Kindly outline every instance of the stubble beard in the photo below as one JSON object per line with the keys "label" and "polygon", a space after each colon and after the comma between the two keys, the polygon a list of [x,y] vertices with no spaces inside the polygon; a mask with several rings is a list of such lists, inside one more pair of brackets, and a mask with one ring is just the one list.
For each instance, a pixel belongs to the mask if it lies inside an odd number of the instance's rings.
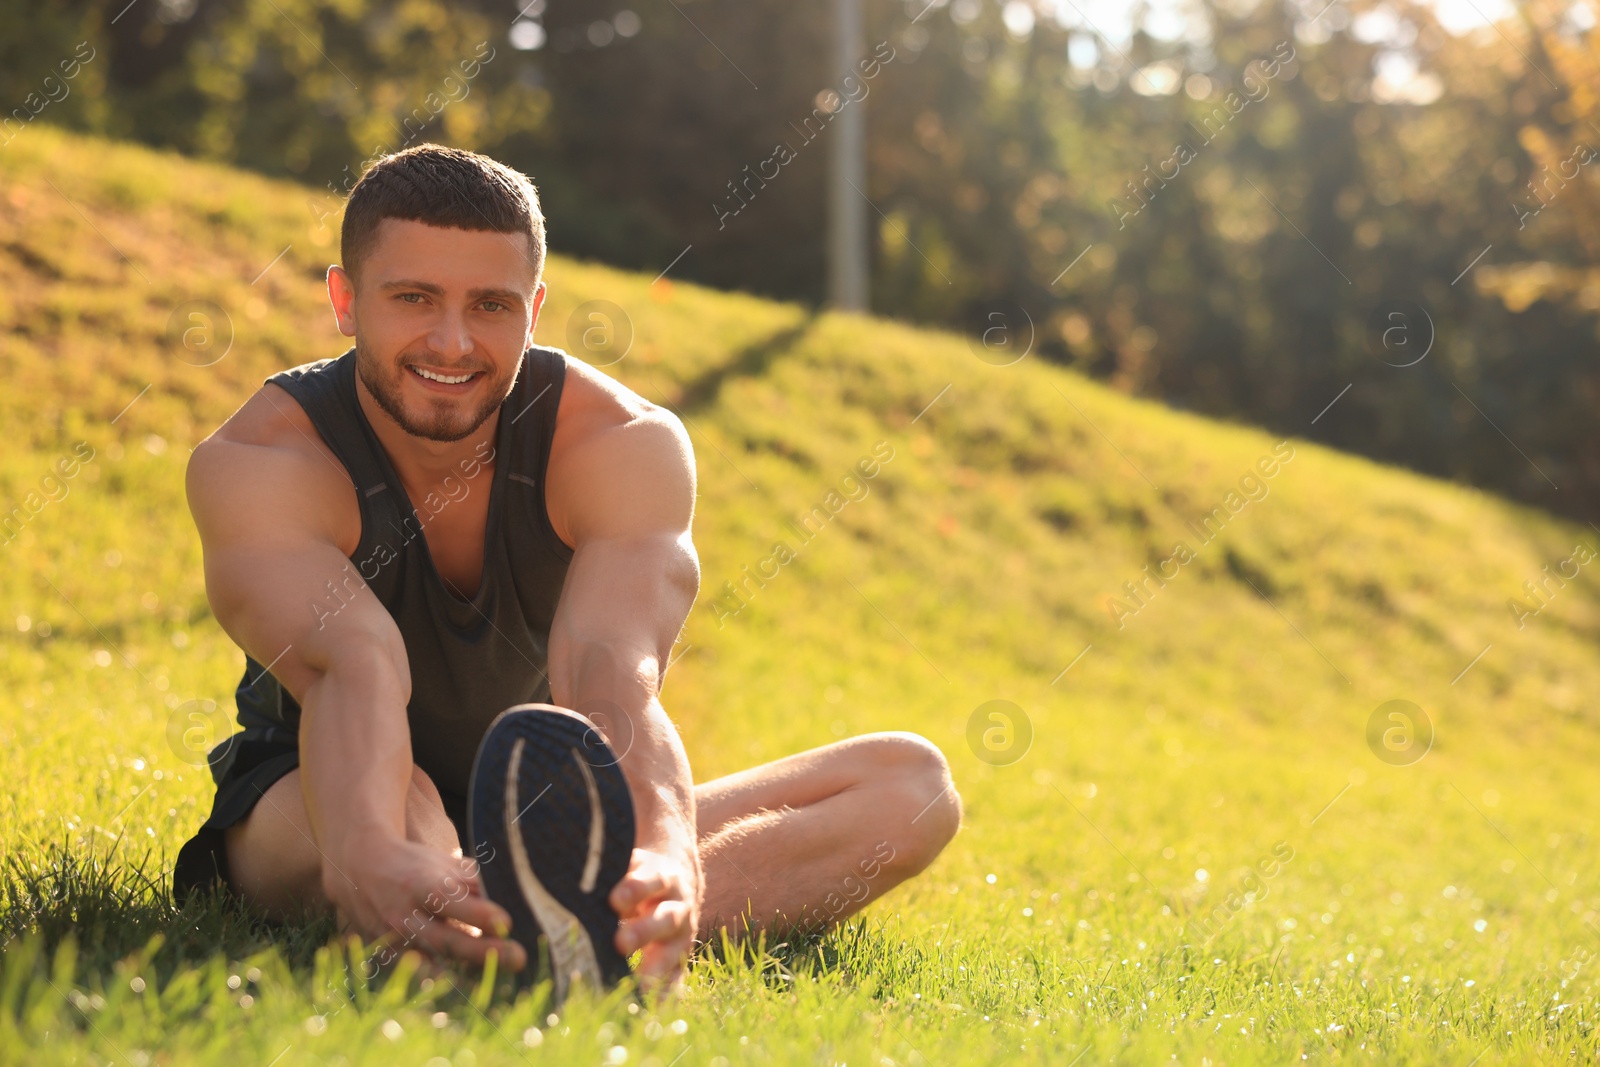
{"label": "stubble beard", "polygon": [[488,387],[484,400],[478,409],[464,416],[456,405],[442,398],[427,404],[426,413],[419,417],[407,409],[404,397],[405,384],[403,377],[414,373],[401,364],[385,362],[371,352],[358,337],[356,341],[356,372],[380,408],[410,436],[443,443],[460,441],[475,432],[501,405],[510,392],[520,366],[520,359],[503,388]]}

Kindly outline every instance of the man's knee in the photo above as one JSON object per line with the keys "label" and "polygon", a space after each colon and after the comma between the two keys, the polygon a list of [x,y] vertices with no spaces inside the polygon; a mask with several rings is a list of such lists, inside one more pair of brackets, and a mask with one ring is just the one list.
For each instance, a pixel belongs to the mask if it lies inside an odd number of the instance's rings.
{"label": "man's knee", "polygon": [[419,766],[413,764],[411,779],[412,790],[419,798],[442,807],[443,801],[440,793],[429,775]]}
{"label": "man's knee", "polygon": [[893,799],[893,820],[885,824],[888,839],[896,848],[896,857],[890,864],[908,875],[926,868],[960,829],[963,806],[950,774],[949,764],[938,747],[918,734],[898,731],[867,735],[859,740],[868,747],[868,773],[889,790]]}
{"label": "man's knee", "polygon": [[414,764],[406,804],[407,835],[409,839],[434,846],[446,851],[453,851],[464,846],[454,825],[447,814],[442,797],[431,777],[418,766]]}
{"label": "man's knee", "polygon": [[280,917],[291,913],[295,908],[314,904],[321,899],[322,857],[313,843],[301,793],[299,771],[295,769],[268,787],[246,818],[224,830],[227,883],[248,902],[259,909]]}

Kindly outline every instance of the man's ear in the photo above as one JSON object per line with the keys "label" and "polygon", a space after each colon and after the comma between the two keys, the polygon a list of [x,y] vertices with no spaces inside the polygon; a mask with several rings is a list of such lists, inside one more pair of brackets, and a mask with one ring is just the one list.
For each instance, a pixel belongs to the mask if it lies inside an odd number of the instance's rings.
{"label": "man's ear", "polygon": [[356,321],[354,309],[355,289],[353,279],[341,265],[335,264],[329,267],[326,276],[326,282],[329,299],[335,314],[338,328],[344,336],[353,337],[356,331]]}
{"label": "man's ear", "polygon": [[531,313],[527,335],[523,346],[525,351],[534,344],[534,334],[540,311],[546,295],[546,284],[540,280],[533,295]]}

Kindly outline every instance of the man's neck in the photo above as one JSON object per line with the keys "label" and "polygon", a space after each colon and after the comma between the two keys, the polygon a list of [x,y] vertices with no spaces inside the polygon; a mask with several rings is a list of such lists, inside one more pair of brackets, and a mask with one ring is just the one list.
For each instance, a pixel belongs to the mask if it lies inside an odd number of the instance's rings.
{"label": "man's neck", "polygon": [[[407,432],[380,406],[357,374],[356,383],[358,403],[414,503],[442,484],[448,476],[460,476],[463,460],[474,459],[490,467],[495,458],[492,451],[496,440],[501,411],[498,407],[471,435],[454,442],[442,442],[419,437]],[[480,448],[485,441],[490,445],[489,460],[483,460]]]}

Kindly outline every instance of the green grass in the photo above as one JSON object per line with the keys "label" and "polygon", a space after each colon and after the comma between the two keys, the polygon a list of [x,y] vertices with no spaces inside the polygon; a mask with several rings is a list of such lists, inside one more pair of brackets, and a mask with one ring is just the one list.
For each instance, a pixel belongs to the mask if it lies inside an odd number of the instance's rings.
{"label": "green grass", "polygon": [[[294,186],[35,126],[0,154],[1,505],[19,504],[81,439],[95,454],[0,554],[0,1061],[24,1063],[646,1063],[1404,1063],[1551,1064],[1593,1059],[1599,889],[1593,806],[1600,611],[1589,566],[1519,630],[1507,600],[1599,532],[1457,487],[1301,443],[1254,500],[1203,547],[1184,524],[1218,506],[1275,439],[1128,398],[1035,360],[988,366],[958,337],[666,283],[554,256],[540,340],[564,346],[576,307],[601,298],[625,308],[636,336],[612,374],[687,417],[702,485],[696,533],[705,580],[665,693],[701,780],[858,731],[916,729],[945,749],[966,804],[966,826],[934,867],[825,938],[755,953],[708,951],[677,1003],[630,1013],[621,1001],[573,1002],[550,1024],[543,990],[515,1000],[473,974],[354,984],[327,927],[270,930],[216,903],[175,912],[164,888],[173,854],[208,811],[212,783],[180,741],[190,701],[228,702],[243,660],[209,614],[182,482],[188,451],[274,370],[343,351],[319,283],[337,245]],[[714,601],[882,441],[894,456],[792,561],[720,626]],[[1394,767],[1367,749],[1368,717],[1391,698],[1423,706],[1437,737],[1420,762]],[[225,358],[202,368],[163,336],[173,306],[209,299],[229,313],[235,339]],[[984,762],[967,742],[969,717],[991,699],[1014,702],[1032,723],[1032,748],[1007,766]],[[1183,539],[1197,554],[1119,630],[1107,602]]]}

